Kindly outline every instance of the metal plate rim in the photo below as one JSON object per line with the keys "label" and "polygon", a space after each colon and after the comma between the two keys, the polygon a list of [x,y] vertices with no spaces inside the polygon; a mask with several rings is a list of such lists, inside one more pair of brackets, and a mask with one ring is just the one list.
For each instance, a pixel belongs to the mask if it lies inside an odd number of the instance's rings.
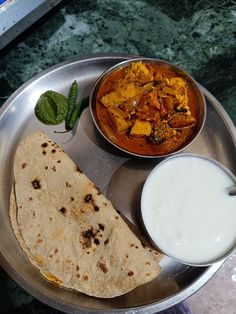
{"label": "metal plate rim", "polygon": [[214,104],[214,107],[225,123],[227,123],[229,128],[228,128],[232,136],[232,137],[234,144],[235,148],[236,146],[236,128],[228,113],[225,110],[219,101],[204,87],[198,83],[203,91],[204,95],[209,99],[212,104]]}

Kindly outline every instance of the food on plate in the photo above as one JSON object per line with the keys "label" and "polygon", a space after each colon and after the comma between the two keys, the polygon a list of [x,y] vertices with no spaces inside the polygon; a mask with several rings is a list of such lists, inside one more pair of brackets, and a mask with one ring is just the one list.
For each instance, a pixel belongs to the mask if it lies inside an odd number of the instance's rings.
{"label": "food on plate", "polygon": [[154,279],[160,272],[159,261],[162,255],[156,251],[144,245],[131,230],[114,208],[111,203],[76,165],[60,147],[44,134],[38,132],[26,136],[19,144],[16,151],[14,162],[14,183],[12,188],[10,206],[10,219],[16,238],[32,264],[36,266],[47,280],[63,287],[72,289],[93,296],[103,298],[112,298],[126,293],[141,285]]}
{"label": "food on plate", "polygon": [[148,177],[144,185],[141,201],[141,207],[143,220],[147,230],[153,241],[163,252],[174,258],[187,264],[204,265],[213,263],[229,254],[235,248],[236,230],[236,197],[229,197],[227,189],[236,185],[236,178],[216,162],[201,156],[189,154],[184,154],[169,158],[164,161],[154,168]]}
{"label": "food on plate", "polygon": [[107,75],[98,90],[96,98],[96,118],[101,129],[108,138],[118,146],[128,151],[139,154],[150,155],[162,155],[176,150],[192,138],[197,127],[199,114],[198,109],[197,98],[194,90],[190,83],[183,75],[179,74],[164,66],[149,62],[137,61],[131,63],[127,66],[122,67]]}
{"label": "food on plate", "polygon": [[74,128],[77,121],[81,115],[84,109],[88,107],[89,103],[89,97],[85,97],[76,104],[72,111],[69,120],[68,118],[68,123],[66,120],[66,124],[65,127],[68,132]]}
{"label": "food on plate", "polygon": [[85,108],[88,107],[89,103],[89,97],[86,97],[77,102],[78,90],[78,86],[76,81],[74,81],[70,89],[68,100],[68,108],[67,113],[65,119],[65,127],[67,131],[71,131],[74,127],[78,119],[82,113]]}
{"label": "food on plate", "polygon": [[35,109],[35,114],[40,121],[46,124],[59,124],[64,121],[67,111],[68,104],[67,103],[67,98],[63,95],[51,90],[48,90],[42,94],[36,104]]}
{"label": "food on plate", "polygon": [[78,82],[74,81],[70,89],[68,100],[68,108],[67,113],[65,119],[65,126],[66,130],[72,130],[74,126],[78,116],[78,110],[79,106],[77,106],[78,87],[77,83]]}
{"label": "food on plate", "polygon": [[60,132],[55,131],[55,133],[64,133],[72,130],[74,127],[83,110],[88,106],[88,97],[84,98],[77,102],[78,92],[78,85],[76,79],[71,85],[68,98],[61,94],[55,91],[49,90],[43,93],[38,100],[35,107],[35,114],[38,119],[45,124],[49,124],[54,125],[59,124],[65,121],[65,127],[66,131]]}

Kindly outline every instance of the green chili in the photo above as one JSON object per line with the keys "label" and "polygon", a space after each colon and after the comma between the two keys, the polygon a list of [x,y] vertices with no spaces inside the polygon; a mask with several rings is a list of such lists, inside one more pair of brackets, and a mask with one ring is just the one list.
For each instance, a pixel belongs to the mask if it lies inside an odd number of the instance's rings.
{"label": "green chili", "polygon": [[75,108],[74,106],[73,112],[72,110],[71,116],[66,128],[68,129],[66,130],[72,130],[74,127],[79,116],[80,110],[80,108],[79,103],[78,106],[77,104]]}
{"label": "green chili", "polygon": [[76,106],[76,102],[78,93],[78,86],[76,80],[75,80],[71,86],[68,99],[68,107],[67,114],[65,118],[65,123],[66,129],[69,129],[69,123],[73,112]]}
{"label": "green chili", "polygon": [[89,102],[89,97],[85,97],[79,102],[77,104],[74,108],[71,114],[71,116],[66,129],[68,130],[72,130],[74,127],[77,121],[77,120],[80,116],[85,108],[88,106]]}

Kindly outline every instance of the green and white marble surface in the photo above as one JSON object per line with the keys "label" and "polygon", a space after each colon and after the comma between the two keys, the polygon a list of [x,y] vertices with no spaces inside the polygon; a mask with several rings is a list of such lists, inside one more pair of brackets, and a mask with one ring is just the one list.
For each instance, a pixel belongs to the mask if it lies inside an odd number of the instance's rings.
{"label": "green and white marble surface", "polygon": [[[236,2],[227,0],[191,0],[72,0],[62,2],[58,7],[48,14],[21,36],[2,51],[0,51],[0,106],[19,87],[25,82],[43,70],[62,61],[75,57],[95,53],[121,53],[136,54],[148,57],[154,57],[169,61],[181,67],[187,71],[219,100],[232,119],[236,123],[236,25]],[[7,313],[57,313],[58,311],[49,308],[33,298],[25,292],[0,269],[0,313]]]}

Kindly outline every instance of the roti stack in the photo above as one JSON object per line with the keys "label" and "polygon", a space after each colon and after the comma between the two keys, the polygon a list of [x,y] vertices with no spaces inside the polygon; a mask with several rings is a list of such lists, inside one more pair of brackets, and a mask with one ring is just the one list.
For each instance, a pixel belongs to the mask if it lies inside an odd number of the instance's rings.
{"label": "roti stack", "polygon": [[38,268],[43,276],[50,281],[60,286],[78,291],[88,295],[103,298],[110,298],[124,294],[143,284],[153,280],[160,272],[159,262],[161,254],[144,246],[113,207],[111,203],[63,151],[59,146],[42,133],[34,133],[24,138],[20,143],[16,151],[14,163],[14,183],[12,188],[10,204],[10,218],[13,230],[18,241],[31,263]]}

